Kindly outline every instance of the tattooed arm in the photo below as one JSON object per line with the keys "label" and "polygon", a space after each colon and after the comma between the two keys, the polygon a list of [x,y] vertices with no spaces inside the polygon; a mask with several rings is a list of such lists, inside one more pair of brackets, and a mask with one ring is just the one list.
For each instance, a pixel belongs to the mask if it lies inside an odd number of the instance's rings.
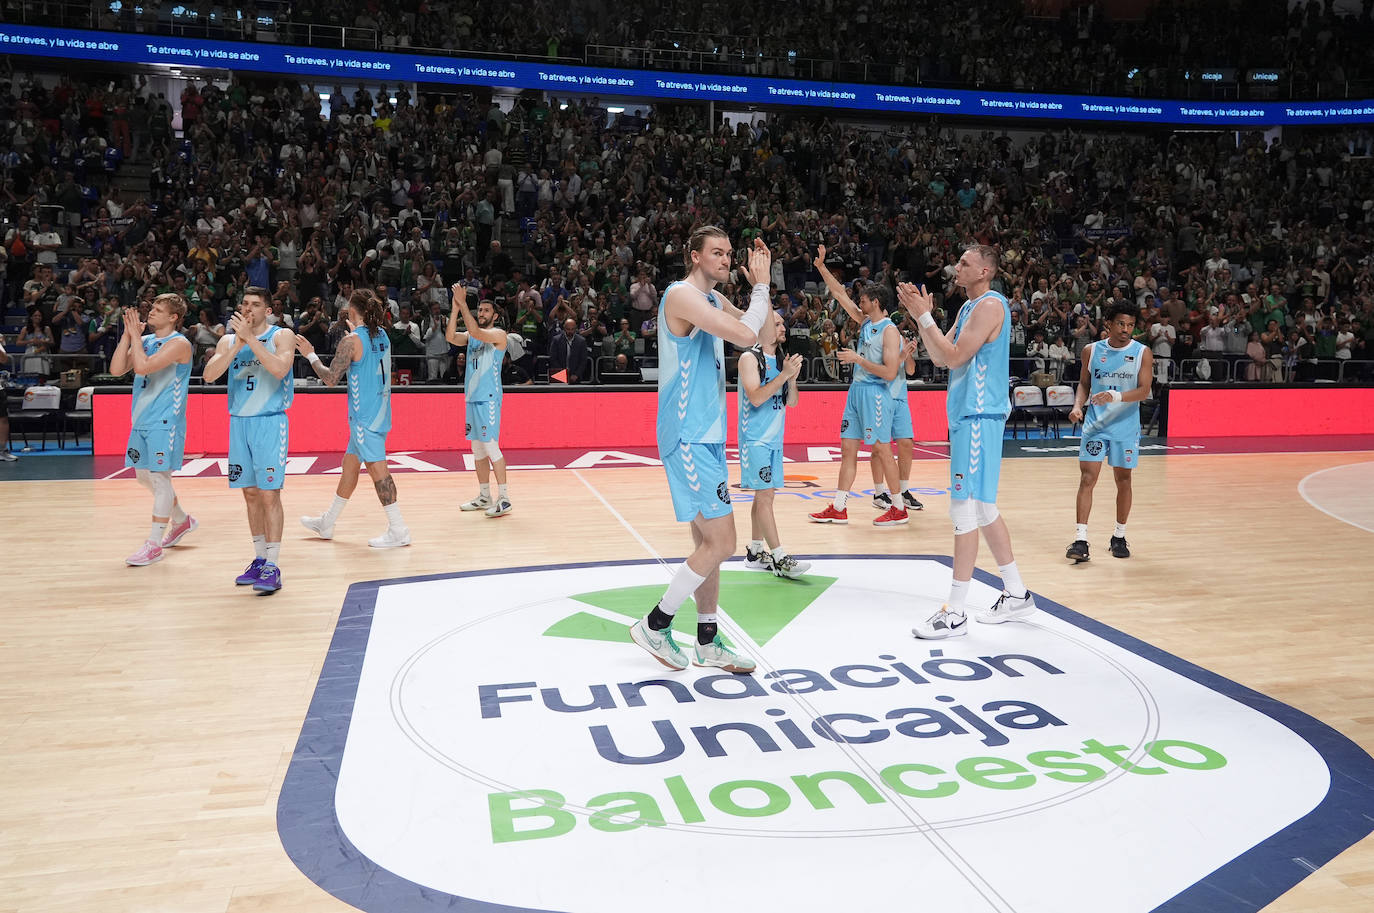
{"label": "tattooed arm", "polygon": [[[317,376],[328,386],[333,386],[339,383],[352,363],[356,361],[360,352],[355,335],[351,333],[344,336],[338,345],[334,356],[328,367],[317,357],[310,361],[311,366]],[[315,354],[314,346],[303,336],[299,334],[296,338],[296,349],[308,359]]]}

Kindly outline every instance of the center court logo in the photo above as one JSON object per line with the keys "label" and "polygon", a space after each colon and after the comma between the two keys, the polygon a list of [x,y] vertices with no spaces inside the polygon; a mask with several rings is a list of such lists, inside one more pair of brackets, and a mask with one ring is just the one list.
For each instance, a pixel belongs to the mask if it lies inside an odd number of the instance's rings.
{"label": "center court logo", "polygon": [[[692,895],[666,899],[658,868],[623,864],[625,856],[659,859],[711,858],[711,881],[740,903],[763,909],[897,908],[909,894],[905,878],[759,880],[760,870],[879,871],[885,858],[922,874],[922,893],[935,907],[1009,909],[1100,910],[1105,895],[1119,913],[1144,913],[1249,859],[1276,833],[1329,812],[1330,760],[1255,695],[1052,605],[1028,624],[981,627],[954,642],[919,642],[906,633],[912,619],[935,609],[949,581],[948,564],[935,559],[827,559],[798,583],[731,568],[721,575],[722,631],[760,662],[754,677],[695,670],[668,674],[630,644],[626,627],[662,594],[668,574],[655,563],[456,576],[373,586],[374,603],[353,704],[328,691],[350,677],[322,673],[317,705],[344,709],[311,716],[282,795],[279,817],[288,851],[323,887],[366,909],[394,909],[397,897],[353,897],[301,860],[328,857],[310,842],[337,832],[363,867],[381,867],[403,892],[542,911],[688,909]],[[1368,831],[1368,820],[1344,811],[1339,839],[1303,854],[1318,863]],[[318,819],[321,795],[331,802],[339,829],[292,826]],[[329,660],[350,666],[339,639],[355,638],[356,620],[341,627]],[[330,736],[347,739],[338,768],[311,761],[329,755]],[[677,637],[690,643],[695,613],[689,602],[678,616]],[[1369,769],[1369,759],[1352,747],[1341,763]],[[972,603],[991,602],[994,589],[975,582]],[[1018,846],[1014,874],[1003,865],[1008,844]],[[1149,867],[1135,864],[1144,846],[1152,856]]]}

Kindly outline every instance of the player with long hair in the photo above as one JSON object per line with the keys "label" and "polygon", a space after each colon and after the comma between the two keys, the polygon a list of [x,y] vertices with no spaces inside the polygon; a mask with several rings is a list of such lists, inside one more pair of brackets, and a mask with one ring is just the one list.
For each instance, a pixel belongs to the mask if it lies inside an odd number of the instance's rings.
{"label": "player with long hair", "polygon": [[364,462],[388,521],[387,530],[367,543],[374,548],[392,548],[410,545],[411,535],[401,516],[395,482],[388,468],[386,456],[386,436],[391,427],[391,344],[384,325],[385,306],[373,291],[361,289],[351,294],[345,318],[351,332],[344,336],[327,368],[305,336],[297,336],[296,349],[309,361],[314,372],[326,385],[333,386],[347,376],[349,440],[333,502],[320,517],[301,517],[301,524],[321,539],[333,539],[334,525],[357,486],[361,466]]}

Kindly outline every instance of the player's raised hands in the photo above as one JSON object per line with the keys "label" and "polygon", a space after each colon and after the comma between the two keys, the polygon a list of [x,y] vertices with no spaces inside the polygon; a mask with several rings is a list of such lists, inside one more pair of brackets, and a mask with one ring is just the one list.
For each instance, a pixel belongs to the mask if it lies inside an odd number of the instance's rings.
{"label": "player's raised hands", "polygon": [[133,338],[137,338],[141,337],[143,333],[144,325],[137,308],[125,308],[123,311],[123,321],[125,333]]}
{"label": "player's raised hands", "polygon": [[761,238],[756,237],[748,251],[747,258],[747,265],[744,272],[751,285],[766,284],[771,284],[771,251]]}
{"label": "player's raised hands", "polygon": [[304,357],[309,358],[310,355],[315,353],[315,349],[312,343],[303,335],[297,334],[295,340],[295,347],[298,353]]}
{"label": "player's raised hands", "polygon": [[918,286],[908,282],[898,283],[897,291],[899,301],[905,310],[915,318],[931,313],[934,308],[934,297],[927,287]]}
{"label": "player's raised hands", "polygon": [[818,271],[824,267],[825,260],[827,252],[827,247],[823,244],[819,244],[817,250],[817,254],[813,260],[813,264]]}

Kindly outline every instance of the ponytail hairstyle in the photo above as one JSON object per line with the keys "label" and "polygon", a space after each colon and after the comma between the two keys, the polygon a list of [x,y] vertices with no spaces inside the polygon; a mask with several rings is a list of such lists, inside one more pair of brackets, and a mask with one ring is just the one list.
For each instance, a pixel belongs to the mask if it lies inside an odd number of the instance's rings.
{"label": "ponytail hairstyle", "polygon": [[692,267],[691,252],[700,252],[704,249],[707,238],[714,237],[728,240],[728,235],[723,229],[715,225],[703,224],[695,228],[691,233],[688,245],[684,253],[687,269]]}
{"label": "ponytail hairstyle", "polygon": [[366,289],[358,289],[351,294],[349,304],[361,317],[371,337],[376,338],[382,331],[385,307],[373,291]]}

